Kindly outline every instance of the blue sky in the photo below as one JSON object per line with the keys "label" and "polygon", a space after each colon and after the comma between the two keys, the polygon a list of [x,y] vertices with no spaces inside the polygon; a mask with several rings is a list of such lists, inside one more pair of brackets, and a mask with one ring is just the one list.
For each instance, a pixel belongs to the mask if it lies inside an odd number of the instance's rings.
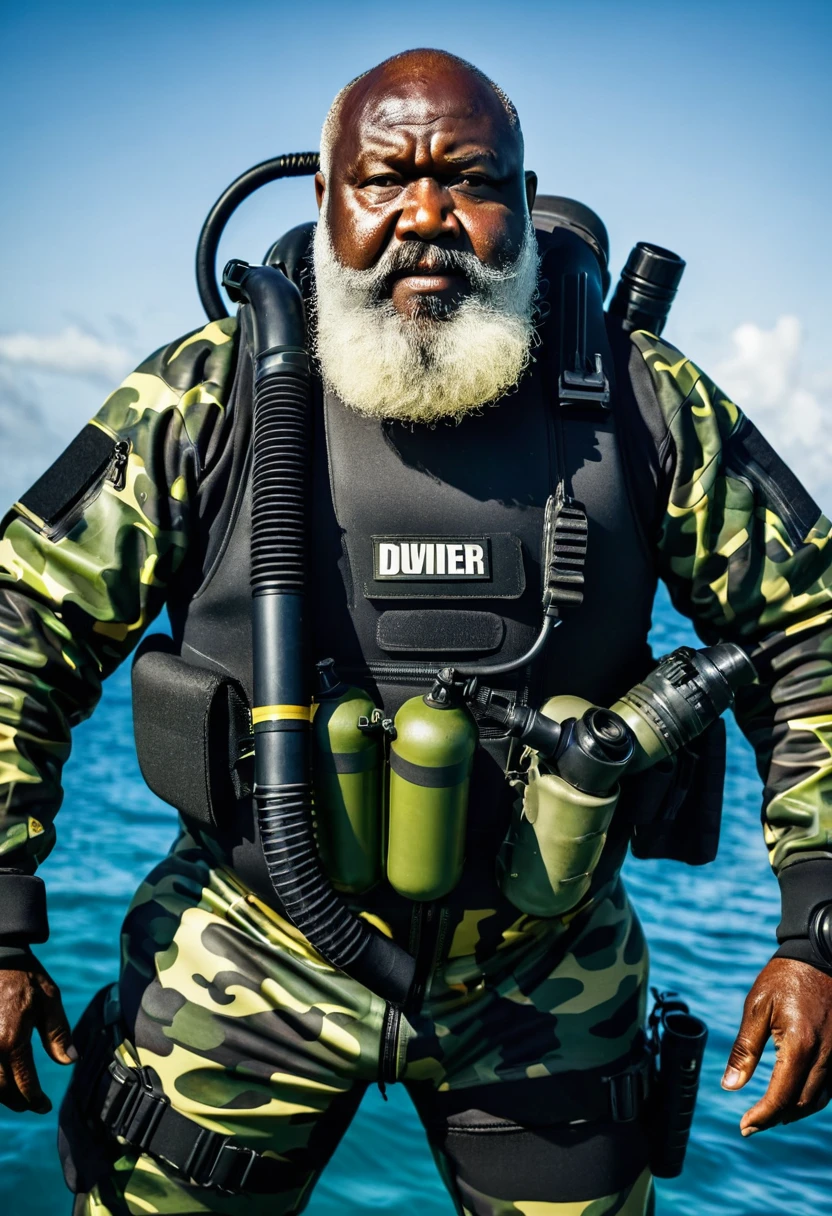
{"label": "blue sky", "polygon": [[[733,392],[830,509],[832,505],[832,382],[829,225],[832,4],[805,0],[792,3],[678,2],[661,5],[615,0],[422,3],[412,6],[373,3],[222,3],[46,4],[31,1],[0,17],[0,108],[6,185],[0,197],[4,279],[0,302],[0,473],[7,502],[51,459],[131,365],[202,320],[192,272],[196,237],[209,206],[229,181],[248,166],[278,152],[315,148],[328,103],[344,81],[389,54],[413,45],[439,45],[473,60],[509,92],[521,113],[529,166],[538,170],[543,190],[578,197],[600,211],[610,231],[614,275],[638,238],[676,249],[689,263],[666,335]],[[258,259],[278,233],[314,213],[310,179],[264,189],[233,221],[219,255]]]}

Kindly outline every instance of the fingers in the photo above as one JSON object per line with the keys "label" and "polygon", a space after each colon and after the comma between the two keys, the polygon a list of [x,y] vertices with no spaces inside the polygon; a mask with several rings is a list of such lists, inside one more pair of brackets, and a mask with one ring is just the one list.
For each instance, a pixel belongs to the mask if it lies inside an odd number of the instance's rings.
{"label": "fingers", "polygon": [[746,1001],[739,1032],[731,1050],[724,1075],[721,1083],[723,1088],[735,1090],[744,1086],[753,1074],[770,1034],[770,1020],[768,1003],[753,999],[753,992]]}
{"label": "fingers", "polygon": [[0,1060],[0,1103],[15,1112],[22,1112],[28,1107],[19,1091],[11,1071],[10,1064],[7,1056],[2,1056]]}
{"label": "fingers", "polygon": [[816,1059],[807,1076],[800,1096],[792,1109],[783,1113],[782,1123],[790,1123],[815,1113],[824,1108],[830,1100],[829,1054],[823,1051]]}
{"label": "fingers", "polygon": [[28,1042],[13,1050],[9,1055],[9,1067],[18,1091],[26,1107],[40,1114],[48,1113],[52,1108],[51,1102],[41,1088],[34,1060],[31,1042]]}
{"label": "fingers", "polygon": [[62,1004],[59,988],[45,976],[41,984],[43,996],[35,1021],[44,1048],[51,1058],[60,1064],[67,1065],[77,1061],[79,1055],[72,1043],[70,1026]]}
{"label": "fingers", "polygon": [[796,1107],[818,1056],[818,1045],[813,1036],[799,1037],[793,1033],[784,1036],[778,1047],[777,1059],[766,1092],[760,1100],[744,1114],[740,1122],[740,1129],[744,1137],[781,1123]]}

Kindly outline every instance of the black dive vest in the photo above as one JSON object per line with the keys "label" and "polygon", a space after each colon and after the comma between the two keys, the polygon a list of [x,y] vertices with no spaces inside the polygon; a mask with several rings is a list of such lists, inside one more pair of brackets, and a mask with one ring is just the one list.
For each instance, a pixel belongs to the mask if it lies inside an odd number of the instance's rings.
{"label": "black dive vest", "polygon": [[[502,678],[499,686],[536,705],[552,694],[573,693],[605,706],[634,684],[652,666],[647,640],[656,574],[628,494],[616,426],[620,396],[605,328],[598,269],[588,245],[564,231],[547,240],[543,273],[549,281],[551,311],[535,361],[515,392],[457,424],[408,425],[361,417],[318,388],[314,405],[310,583],[310,662],[332,656],[342,677],[368,690],[391,716],[406,698],[424,691],[437,668],[454,663],[470,667],[518,658],[528,650],[541,627],[541,544],[545,503],[562,478],[573,497],[585,505],[589,526],[583,605],[565,614],[536,670]],[[170,599],[174,645],[186,663],[235,677],[251,699],[250,552],[251,361],[243,340],[229,409],[234,419],[230,442],[202,494],[203,560],[190,585]],[[466,873],[451,901],[481,907],[500,897],[494,879],[494,859],[508,821],[513,795],[503,776],[508,749],[495,730],[484,729],[472,779]],[[611,383],[612,409],[568,413],[556,426],[559,316],[558,286],[563,264],[589,272],[587,351],[600,353]],[[250,805],[243,802],[219,836],[236,869],[266,898],[274,899],[259,853]],[[627,835],[614,846],[618,864]],[[373,891],[361,901],[370,907],[378,897]],[[398,899],[385,884],[381,899]]]}

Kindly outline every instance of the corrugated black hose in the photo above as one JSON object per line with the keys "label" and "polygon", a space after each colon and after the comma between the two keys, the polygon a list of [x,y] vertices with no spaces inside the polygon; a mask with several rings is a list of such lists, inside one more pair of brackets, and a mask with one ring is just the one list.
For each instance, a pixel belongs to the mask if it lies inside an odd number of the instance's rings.
{"label": "corrugated black hose", "polygon": [[413,981],[416,960],[352,912],[334,890],[322,867],[314,838],[310,751],[310,705],[304,631],[307,556],[306,531],[308,493],[310,365],[304,342],[303,304],[298,289],[281,271],[234,261],[227,265],[222,281],[232,300],[250,307],[254,368],[253,485],[251,570],[253,644],[255,764],[254,802],[263,850],[272,885],[289,919],[326,960],[393,1004],[404,1006]]}

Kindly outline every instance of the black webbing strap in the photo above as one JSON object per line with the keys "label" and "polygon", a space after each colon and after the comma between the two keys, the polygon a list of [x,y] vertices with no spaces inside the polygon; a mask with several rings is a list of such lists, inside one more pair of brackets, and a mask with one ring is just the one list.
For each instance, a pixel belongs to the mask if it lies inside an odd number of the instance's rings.
{"label": "black webbing strap", "polygon": [[553,411],[559,478],[556,495],[548,504],[545,525],[545,604],[561,611],[582,605],[589,528],[586,508],[569,493],[564,416],[593,423],[609,414],[611,407],[611,392],[601,352],[589,354],[587,346],[589,285],[587,271],[564,274],[561,282],[560,319],[560,341],[557,345],[550,339],[551,359],[559,348],[560,373],[557,379],[557,396]]}
{"label": "black webbing strap", "polygon": [[147,1068],[128,1068],[116,1058],[104,1075],[93,1109],[99,1105],[101,1119],[110,1133],[132,1148],[167,1163],[194,1185],[230,1194],[267,1194],[301,1185],[308,1176],[308,1169],[259,1154],[253,1149],[235,1144],[232,1136],[212,1131],[174,1110],[168,1098],[155,1087]]}
{"label": "black webbing strap", "polygon": [[525,1078],[448,1091],[436,1091],[427,1083],[420,1085],[417,1107],[430,1127],[457,1130],[485,1130],[513,1124],[529,1127],[630,1123],[642,1117],[649,1099],[653,1076],[651,1053],[645,1049],[634,1059],[621,1059],[607,1068],[576,1070],[535,1079],[533,1085]]}

